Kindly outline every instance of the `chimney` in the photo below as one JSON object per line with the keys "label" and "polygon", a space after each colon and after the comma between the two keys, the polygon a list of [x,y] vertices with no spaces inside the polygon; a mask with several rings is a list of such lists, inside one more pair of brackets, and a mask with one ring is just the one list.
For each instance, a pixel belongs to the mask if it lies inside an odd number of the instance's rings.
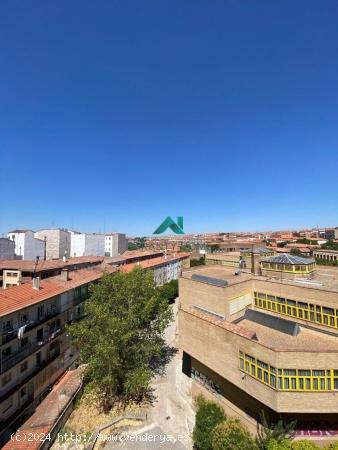
{"label": "chimney", "polygon": [[32,282],[33,289],[38,290],[40,289],[40,277],[33,277]]}
{"label": "chimney", "polygon": [[68,269],[63,269],[62,268],[60,277],[62,281],[67,282],[69,279],[69,273]]}
{"label": "chimney", "polygon": [[64,255],[62,259],[64,263],[65,261],[66,263],[66,256]]}
{"label": "chimney", "polygon": [[260,253],[253,250],[252,249],[251,258],[251,273],[257,275],[261,274],[260,263]]}

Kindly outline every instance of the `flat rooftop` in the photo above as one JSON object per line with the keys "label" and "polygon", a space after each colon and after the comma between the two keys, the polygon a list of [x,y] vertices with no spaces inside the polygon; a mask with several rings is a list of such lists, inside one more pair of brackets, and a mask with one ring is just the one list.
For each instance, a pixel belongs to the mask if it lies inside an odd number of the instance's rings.
{"label": "flat rooftop", "polygon": [[338,352],[338,338],[322,332],[313,330],[300,326],[300,331],[297,336],[293,336],[266,326],[257,323],[247,319],[243,319],[237,323],[243,329],[249,332],[255,333],[258,341],[261,344],[277,351],[323,352]]}
{"label": "flat rooftop", "polygon": [[[191,279],[192,275],[196,274],[218,279],[227,281],[229,286],[230,285],[236,284],[253,278],[253,275],[250,273],[245,273],[243,272],[239,275],[235,275],[237,268],[233,267],[228,267],[220,265],[212,265],[200,267],[189,269],[183,271],[182,277]],[[196,282],[202,282],[198,281],[194,280]]]}
{"label": "flat rooftop", "polygon": [[238,283],[252,279],[267,280],[278,283],[292,285],[300,287],[329,291],[334,292],[338,292],[338,267],[322,266],[324,267],[317,266],[316,270],[311,275],[311,279],[304,278],[286,279],[280,279],[278,271],[275,277],[269,277],[251,274],[250,269],[245,269],[241,274],[236,276],[235,273],[238,269],[235,267],[229,267],[221,265],[208,265],[206,266],[197,266],[197,267],[184,270],[182,276],[184,278],[191,278],[193,273],[228,281],[228,285],[240,284]]}

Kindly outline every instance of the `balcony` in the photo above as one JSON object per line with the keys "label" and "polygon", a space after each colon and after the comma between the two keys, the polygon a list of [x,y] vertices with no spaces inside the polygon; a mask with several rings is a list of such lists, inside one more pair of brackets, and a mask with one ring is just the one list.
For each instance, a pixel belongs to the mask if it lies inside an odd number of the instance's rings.
{"label": "balcony", "polygon": [[[26,327],[25,329],[25,333],[35,328],[41,324],[51,319],[60,314],[60,311],[53,311],[55,312],[45,314],[40,318],[34,321],[29,322]],[[7,330],[2,333],[2,344],[6,344],[19,336],[18,335],[19,328],[11,328]]]}
{"label": "balcony", "polygon": [[1,370],[0,372],[1,374],[8,370],[27,357],[31,354],[38,350],[48,343],[51,342],[63,332],[62,328],[54,331],[47,336],[41,341],[35,341],[28,344],[24,347],[19,349],[19,350],[12,354],[8,357],[2,359]]}
{"label": "balcony", "polygon": [[74,306],[76,306],[81,303],[87,300],[88,298],[88,294],[84,295],[82,295],[78,297],[73,299],[72,304]]}

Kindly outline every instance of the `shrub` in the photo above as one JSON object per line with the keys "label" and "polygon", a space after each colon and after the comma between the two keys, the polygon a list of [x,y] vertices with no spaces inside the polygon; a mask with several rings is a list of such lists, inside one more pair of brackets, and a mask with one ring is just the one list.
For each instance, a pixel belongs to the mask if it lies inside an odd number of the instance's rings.
{"label": "shrub", "polygon": [[308,440],[300,440],[298,441],[293,441],[292,444],[292,450],[318,450],[321,448],[312,442]]}
{"label": "shrub", "polygon": [[267,450],[292,450],[291,441],[287,439],[280,442],[279,442],[275,439],[271,439],[268,444],[267,446]]}
{"label": "shrub", "polygon": [[216,404],[210,401],[208,401],[201,396],[199,396],[196,401],[197,407],[195,426],[193,432],[193,441],[195,446],[200,450],[212,450],[212,433],[215,427],[226,419],[223,409]]}
{"label": "shrub", "polygon": [[253,450],[256,448],[255,443],[251,435],[241,423],[238,419],[231,418],[227,418],[227,420],[217,425],[214,430],[212,434],[212,450]]}

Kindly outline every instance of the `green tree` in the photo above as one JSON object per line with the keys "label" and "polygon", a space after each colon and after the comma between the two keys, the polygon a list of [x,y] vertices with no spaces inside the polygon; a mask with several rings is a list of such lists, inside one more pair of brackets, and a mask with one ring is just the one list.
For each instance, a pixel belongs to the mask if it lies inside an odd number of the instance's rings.
{"label": "green tree", "polygon": [[163,358],[166,349],[163,333],[172,318],[172,311],[167,301],[161,294],[160,290],[155,287],[152,273],[136,268],[129,273],[118,272],[113,274],[103,276],[99,282],[90,288],[90,296],[85,305],[85,315],[84,319],[69,326],[69,331],[80,350],[80,362],[85,363],[85,373],[86,389],[92,390],[97,394],[99,403],[105,412],[109,411],[113,405],[116,398],[126,401],[143,399],[148,392],[151,379],[159,363]]}
{"label": "green tree", "polygon": [[326,242],[326,243],[321,245],[322,250],[323,249],[334,250],[338,250],[338,243],[333,241],[332,239],[331,239]]}
{"label": "green tree", "polygon": [[301,251],[299,248],[292,248],[290,252],[292,255],[296,255],[297,256],[301,255],[302,252]]}
{"label": "green tree", "polygon": [[238,419],[230,418],[228,417],[226,420],[219,424],[215,427],[212,433],[212,450],[255,450],[256,448],[255,442],[251,435]]}
{"label": "green tree", "polygon": [[226,419],[223,409],[213,402],[209,401],[200,396],[196,400],[197,412],[196,410],[195,426],[193,432],[193,440],[195,447],[199,450],[212,450],[212,433],[215,427]]}
{"label": "green tree", "polygon": [[183,252],[192,252],[192,246],[189,244],[185,244],[180,246],[180,251]]}
{"label": "green tree", "polygon": [[205,258],[203,257],[198,258],[200,259],[191,259],[190,264],[191,267],[199,266],[201,265],[205,265]]}
{"label": "green tree", "polygon": [[261,450],[267,450],[270,442],[274,439],[278,444],[288,439],[291,439],[294,435],[294,429],[297,421],[294,421],[287,423],[280,419],[274,424],[269,424],[267,420],[263,411],[261,413],[261,423],[257,427],[257,432],[256,441],[257,447]]}
{"label": "green tree", "polygon": [[164,298],[169,302],[175,300],[178,296],[178,280],[171,280],[171,281],[165,284],[159,288],[160,291]]}
{"label": "green tree", "polygon": [[296,441],[293,441],[292,444],[291,449],[294,450],[320,450],[320,447],[319,447],[314,443],[308,440],[300,440]]}

